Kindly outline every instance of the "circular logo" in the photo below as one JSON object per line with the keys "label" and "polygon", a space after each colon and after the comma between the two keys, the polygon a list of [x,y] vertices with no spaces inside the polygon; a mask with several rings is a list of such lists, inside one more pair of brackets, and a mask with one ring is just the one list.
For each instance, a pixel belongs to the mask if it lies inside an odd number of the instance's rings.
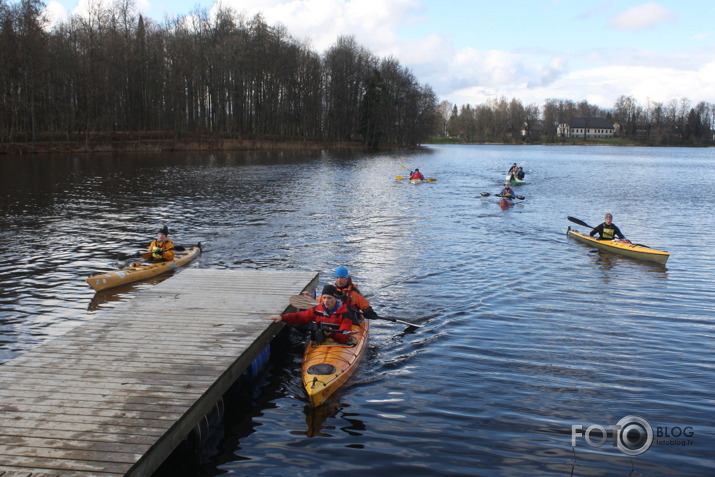
{"label": "circular logo", "polygon": [[636,456],[644,453],[651,447],[653,440],[653,431],[652,427],[648,421],[642,417],[629,415],[618,421],[617,426],[618,431],[617,442],[617,447],[624,453],[631,456]]}

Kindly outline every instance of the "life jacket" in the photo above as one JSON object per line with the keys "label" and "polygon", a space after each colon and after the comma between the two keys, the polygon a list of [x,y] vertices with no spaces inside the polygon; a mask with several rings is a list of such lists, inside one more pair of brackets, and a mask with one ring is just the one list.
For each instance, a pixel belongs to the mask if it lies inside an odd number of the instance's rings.
{"label": "life jacket", "polygon": [[502,191],[501,196],[504,197],[512,197],[514,194],[513,190],[511,188],[507,189],[505,187]]}
{"label": "life jacket", "polygon": [[614,238],[615,234],[615,229],[613,228],[609,228],[604,222],[604,225],[602,231],[602,239],[608,240],[612,240]]}
{"label": "life jacket", "polygon": [[359,324],[360,320],[358,316],[357,310],[343,302],[340,305],[336,310],[331,313],[325,307],[323,303],[320,303],[319,305],[312,309],[313,315],[313,320],[317,323],[325,323],[340,326],[345,318],[349,319],[354,324]]}
{"label": "life jacket", "polygon": [[165,241],[160,242],[160,241],[155,240],[148,246],[148,251],[152,253],[151,258],[156,261],[165,260],[173,260],[174,256],[174,250],[170,250],[163,252],[156,252],[159,250],[164,250],[175,247],[171,239],[167,237]]}
{"label": "life jacket", "polygon": [[410,179],[412,180],[417,179],[424,180],[424,176],[420,172],[416,172],[412,174],[411,173]]}
{"label": "life jacket", "polygon": [[351,278],[348,278],[348,282],[345,287],[341,288],[336,285],[334,286],[342,296],[342,301],[349,306],[361,311],[371,306],[368,300],[362,296],[357,286],[353,283]]}

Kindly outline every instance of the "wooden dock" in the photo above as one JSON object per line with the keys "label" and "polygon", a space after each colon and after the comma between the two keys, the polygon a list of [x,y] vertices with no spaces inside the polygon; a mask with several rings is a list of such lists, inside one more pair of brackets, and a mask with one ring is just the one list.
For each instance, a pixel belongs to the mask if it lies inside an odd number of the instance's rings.
{"label": "wooden dock", "polygon": [[187,269],[113,309],[98,313],[94,319],[0,366],[0,477],[38,475],[149,476],[188,435],[282,327],[265,319],[269,315],[284,312],[289,306],[289,296],[317,287],[318,273],[295,271],[218,270]]}

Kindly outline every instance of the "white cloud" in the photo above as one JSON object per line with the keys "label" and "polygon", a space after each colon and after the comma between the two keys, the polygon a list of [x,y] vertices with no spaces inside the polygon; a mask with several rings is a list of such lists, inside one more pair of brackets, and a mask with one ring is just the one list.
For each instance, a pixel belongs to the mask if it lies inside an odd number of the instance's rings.
{"label": "white cloud", "polygon": [[663,23],[678,23],[678,17],[661,5],[655,2],[651,2],[631,8],[612,17],[609,21],[609,25],[618,30],[639,30],[657,25]]}
{"label": "white cloud", "polygon": [[46,6],[44,12],[50,27],[51,28],[62,23],[66,22],[69,18],[69,13],[65,7],[61,4],[55,0],[51,0]]}
{"label": "white cloud", "polygon": [[377,0],[292,0],[288,1],[274,0],[222,0],[221,4],[249,18],[260,13],[269,25],[280,23],[285,26],[293,38],[299,39],[310,38],[312,47],[321,53],[333,45],[339,36],[354,36],[359,44],[367,46],[375,55],[384,56],[394,52],[394,45],[399,41],[394,31],[410,17],[410,12],[418,10],[419,4],[414,0],[395,0],[391,1]]}

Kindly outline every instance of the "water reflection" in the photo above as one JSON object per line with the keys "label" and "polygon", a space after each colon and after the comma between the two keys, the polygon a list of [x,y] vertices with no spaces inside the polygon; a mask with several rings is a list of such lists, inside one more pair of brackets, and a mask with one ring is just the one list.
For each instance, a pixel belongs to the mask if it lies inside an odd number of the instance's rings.
{"label": "water reflection", "polygon": [[[178,246],[210,242],[193,266],[203,268],[303,269],[320,272],[323,285],[338,264],[347,266],[379,314],[425,325],[416,329],[380,320],[371,330],[370,347],[350,385],[322,408],[307,408],[299,374],[302,346],[300,339],[283,344],[284,358],[268,370],[256,394],[228,409],[223,437],[192,475],[334,475],[336,469],[378,475],[433,475],[436,467],[445,475],[472,475],[481,471],[498,475],[617,475],[631,472],[630,460],[612,449],[570,448],[570,424],[611,421],[629,414],[642,414],[657,424],[688,422],[700,425],[704,436],[711,418],[712,383],[715,379],[714,322],[715,256],[701,241],[710,234],[711,212],[701,201],[680,200],[696,172],[707,190],[715,181],[710,150],[575,147],[439,146],[423,152],[331,153],[126,154],[71,157],[0,157],[0,309],[0,361],[4,361],[132,297],[155,280],[95,293],[83,280],[89,274],[114,268],[117,252],[144,249],[157,225],[167,223]],[[672,252],[668,268],[589,249],[564,237],[568,216],[600,219],[604,210],[613,212],[629,238]],[[636,462],[636,471],[649,475],[707,475],[712,460],[706,438],[675,450],[663,445]],[[494,197],[480,198],[480,191],[497,192],[510,163],[527,161],[529,182],[518,191],[528,198],[503,212]],[[438,182],[414,187],[393,178],[404,171],[399,164],[418,167]],[[603,195],[604,181],[614,193]]]}

